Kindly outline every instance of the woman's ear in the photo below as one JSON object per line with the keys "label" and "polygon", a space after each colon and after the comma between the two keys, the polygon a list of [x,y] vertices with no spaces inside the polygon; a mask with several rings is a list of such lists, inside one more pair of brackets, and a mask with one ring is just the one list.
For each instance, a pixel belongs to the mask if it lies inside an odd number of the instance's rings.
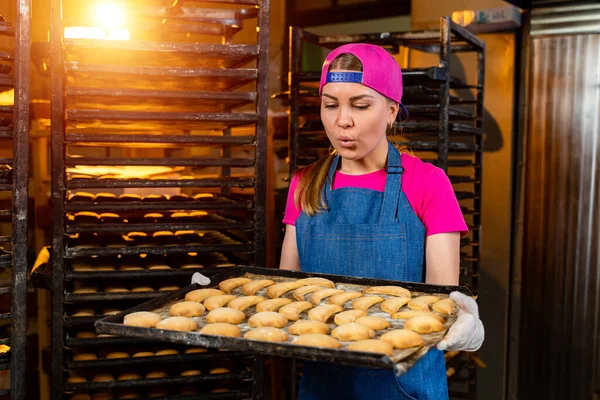
{"label": "woman's ear", "polygon": [[389,113],[388,126],[394,123],[395,122],[399,111],[399,104],[393,101],[389,101]]}

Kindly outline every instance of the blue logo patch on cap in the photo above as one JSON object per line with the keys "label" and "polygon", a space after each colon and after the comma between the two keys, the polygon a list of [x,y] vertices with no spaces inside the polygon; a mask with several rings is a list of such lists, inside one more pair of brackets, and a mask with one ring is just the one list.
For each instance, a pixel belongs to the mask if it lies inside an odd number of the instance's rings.
{"label": "blue logo patch on cap", "polygon": [[326,78],[326,83],[341,82],[358,83],[362,83],[363,73],[361,72],[328,72]]}

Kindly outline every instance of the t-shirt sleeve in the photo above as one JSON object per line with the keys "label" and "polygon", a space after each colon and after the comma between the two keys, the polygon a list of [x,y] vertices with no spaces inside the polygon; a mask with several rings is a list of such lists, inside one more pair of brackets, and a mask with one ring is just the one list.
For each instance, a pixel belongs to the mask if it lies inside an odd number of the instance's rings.
{"label": "t-shirt sleeve", "polygon": [[451,183],[448,177],[443,170],[436,168],[430,172],[425,185],[425,193],[423,193],[423,202],[421,210],[421,219],[426,229],[426,236],[442,233],[461,232],[462,237],[469,231]]}
{"label": "t-shirt sleeve", "polygon": [[284,217],[282,223],[295,226],[296,221],[299,216],[301,212],[301,209],[297,208],[294,201],[294,194],[298,186],[299,178],[298,174],[294,174],[290,183],[286,205]]}

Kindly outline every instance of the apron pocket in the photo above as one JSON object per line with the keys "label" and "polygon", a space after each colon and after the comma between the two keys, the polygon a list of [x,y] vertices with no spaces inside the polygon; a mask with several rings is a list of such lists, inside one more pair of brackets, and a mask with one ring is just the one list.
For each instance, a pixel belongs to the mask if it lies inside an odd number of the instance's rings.
{"label": "apron pocket", "polygon": [[411,395],[404,389],[399,381],[396,376],[394,370],[390,370],[390,379],[393,380],[394,385],[396,388],[399,395],[405,400],[418,400],[417,398]]}
{"label": "apron pocket", "polygon": [[387,224],[353,224],[351,229],[352,245],[350,249],[351,254],[349,267],[345,274],[349,275],[373,278],[407,281],[409,276],[408,270],[411,266],[406,233],[406,222]]}

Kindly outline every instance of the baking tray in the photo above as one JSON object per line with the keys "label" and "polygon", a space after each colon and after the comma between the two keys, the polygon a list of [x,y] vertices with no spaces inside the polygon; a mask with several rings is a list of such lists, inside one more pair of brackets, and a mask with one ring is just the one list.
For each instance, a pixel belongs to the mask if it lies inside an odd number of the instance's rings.
{"label": "baking tray", "polygon": [[[455,320],[456,316],[447,317],[444,331],[433,334],[422,335],[425,341],[425,346],[404,350],[395,350],[392,357],[382,354],[358,352],[291,345],[294,335],[285,343],[273,343],[235,338],[205,335],[195,332],[183,332],[126,326],[122,324],[124,316],[130,313],[140,311],[154,311],[167,317],[170,305],[184,298],[186,293],[204,287],[194,284],[177,291],[95,322],[96,332],[125,336],[144,338],[168,342],[211,348],[221,348],[317,361],[380,368],[393,368],[398,376],[404,373],[443,338],[447,330]],[[323,274],[319,274],[244,266],[238,266],[211,277],[211,284],[205,287],[215,287],[220,282],[229,278],[246,276],[255,279],[271,279],[278,282],[309,277],[321,277],[329,279],[336,283],[336,287],[343,287],[348,290],[361,290],[369,286],[398,285],[410,290],[414,294],[448,294],[456,290],[471,296],[467,287],[455,286],[429,285],[421,283],[396,281]],[[403,320],[386,319],[392,324],[388,330],[401,328]],[[199,330],[205,324],[204,316],[194,319],[199,325]],[[243,334],[250,329],[246,322],[239,325]],[[253,306],[245,310],[247,317],[256,310]],[[368,314],[387,317],[388,313],[378,312]],[[264,289],[255,294],[264,296]],[[378,331],[378,335],[386,331]],[[292,296],[291,291],[286,296]],[[348,302],[344,308],[349,308]],[[347,342],[341,342],[343,346]]]}

